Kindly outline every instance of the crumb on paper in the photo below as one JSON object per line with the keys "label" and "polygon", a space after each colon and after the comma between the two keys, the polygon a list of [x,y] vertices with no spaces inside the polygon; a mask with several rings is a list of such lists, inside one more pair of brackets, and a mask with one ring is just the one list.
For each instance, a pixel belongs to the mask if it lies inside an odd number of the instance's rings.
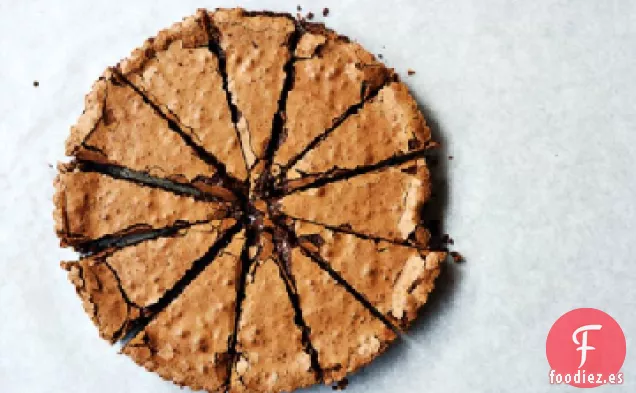
{"label": "crumb on paper", "polygon": [[378,54],[378,58],[381,59],[385,58],[384,57],[383,54]]}
{"label": "crumb on paper", "polygon": [[329,8],[326,7],[324,8],[322,13],[324,17],[327,17],[328,16],[330,11]]}
{"label": "crumb on paper", "polygon": [[313,12],[308,12],[306,15],[306,19],[308,20],[312,20],[314,17],[314,16]]}
{"label": "crumb on paper", "polygon": [[454,158],[454,156],[453,155],[449,155],[448,158],[449,160],[453,160]]}
{"label": "crumb on paper", "polygon": [[297,11],[300,11],[298,12],[302,11],[302,9],[301,5],[297,5]]}
{"label": "crumb on paper", "polygon": [[449,253],[455,263],[460,263],[465,261],[464,257],[458,252],[457,251],[453,251]]}
{"label": "crumb on paper", "polygon": [[33,83],[34,88],[35,87],[38,87],[39,85],[39,81],[35,80]]}
{"label": "crumb on paper", "polygon": [[407,72],[408,75],[411,76],[415,74],[416,72],[412,69],[408,69]]}
{"label": "crumb on paper", "polygon": [[446,244],[454,245],[454,241],[450,236],[449,234],[443,234],[442,238],[442,242]]}

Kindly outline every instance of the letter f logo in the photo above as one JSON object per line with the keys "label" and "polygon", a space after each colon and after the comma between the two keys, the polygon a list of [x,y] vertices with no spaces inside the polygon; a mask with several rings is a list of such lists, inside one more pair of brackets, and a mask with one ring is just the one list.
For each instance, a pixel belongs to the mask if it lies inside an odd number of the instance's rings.
{"label": "letter f logo", "polygon": [[[580,369],[586,362],[587,351],[591,350],[595,350],[596,348],[588,345],[588,331],[593,330],[601,330],[603,325],[587,325],[579,328],[575,330],[572,336],[572,339],[575,344],[580,345],[576,350],[581,352],[581,362],[578,368]],[[580,343],[577,337],[582,332],[582,339]]]}

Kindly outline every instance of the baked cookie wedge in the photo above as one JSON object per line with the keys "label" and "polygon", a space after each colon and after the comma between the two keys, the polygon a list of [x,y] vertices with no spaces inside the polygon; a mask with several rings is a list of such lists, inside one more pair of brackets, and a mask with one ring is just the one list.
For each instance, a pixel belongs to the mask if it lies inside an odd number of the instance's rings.
{"label": "baked cookie wedge", "polygon": [[361,368],[383,352],[396,337],[392,329],[379,319],[331,276],[302,252],[300,248],[292,248],[289,263],[299,301],[299,306],[302,311],[302,317],[309,330],[309,339],[317,355],[323,380],[327,384],[343,379],[346,375]]}
{"label": "baked cookie wedge", "polygon": [[142,186],[128,181],[113,178],[103,174],[92,172],[80,172],[72,165],[60,166],[60,173],[55,180],[54,211],[55,228],[62,245],[82,250],[90,243],[107,236],[118,236],[171,226],[182,222],[197,223],[227,217],[229,213],[229,204],[221,202],[202,202],[189,197],[177,195],[160,189]]}
{"label": "baked cookie wedge", "polygon": [[76,291],[82,302],[83,308],[98,329],[100,337],[112,343],[120,339],[130,327],[131,322],[138,320],[142,314],[141,310],[127,299],[120,287],[118,277],[108,264],[103,261],[107,254],[82,259],[78,262],[62,262],[61,267],[68,271],[68,279],[75,287]]}
{"label": "baked cookie wedge", "polygon": [[110,249],[83,258],[76,262],[63,262],[62,267],[69,272],[69,277],[82,301],[85,310],[97,327],[101,337],[111,342],[121,339],[138,319],[150,313],[152,309],[162,298],[192,267],[196,261],[202,259],[219,238],[234,224],[235,220],[230,219],[194,225],[179,230],[171,235],[143,241],[120,249]]}
{"label": "baked cookie wedge", "polygon": [[140,365],[181,386],[188,386],[194,390],[204,389],[209,392],[224,391],[227,383],[230,357],[228,353],[228,344],[234,328],[236,303],[236,287],[241,266],[241,256],[245,242],[244,231],[235,236],[229,245],[221,251],[212,262],[184,290],[181,295],[166,307],[125,346],[122,351]]}
{"label": "baked cookie wedge", "polygon": [[418,249],[393,243],[362,238],[352,234],[334,231],[318,225],[297,221],[294,227],[301,248],[306,252],[321,260],[343,278],[354,290],[362,295],[376,310],[382,314],[395,326],[406,329],[417,316],[417,311],[427,302],[429,293],[433,290],[436,278],[440,275],[441,266],[446,257],[446,253]]}
{"label": "baked cookie wedge", "polygon": [[375,57],[358,44],[338,35],[318,24],[304,23],[303,27],[305,31],[300,38],[296,48],[292,87],[288,95],[286,109],[286,121],[284,134],[281,139],[280,145],[274,157],[274,164],[279,167],[286,167],[315,140],[330,130],[357,109],[393,76],[393,71],[376,61]]}
{"label": "baked cookie wedge", "polygon": [[431,133],[415,101],[404,84],[396,81],[385,86],[356,113],[347,118],[341,125],[316,143],[314,147],[298,160],[286,173],[289,188],[294,188],[312,181],[329,179],[347,172],[384,163],[388,164],[390,160],[408,156],[418,152],[424,152],[437,144],[431,142]]}
{"label": "baked cookie wedge", "polygon": [[239,180],[245,180],[247,176],[246,164],[242,156],[239,138],[233,123],[229,105],[227,101],[217,55],[209,49],[209,24],[207,12],[200,9],[196,14],[158,33],[156,37],[149,39],[118,65],[117,70],[159,109],[166,117],[175,121],[180,129],[187,134],[194,144],[202,148],[218,161],[230,175]]}
{"label": "baked cookie wedge", "polygon": [[232,100],[238,111],[238,129],[241,136],[244,153],[249,167],[265,157],[272,135],[274,117],[278,111],[281,95],[286,77],[285,66],[291,58],[290,43],[296,30],[295,23],[289,14],[279,15],[263,13],[249,13],[241,9],[219,9],[209,14],[216,33],[218,42],[226,58],[227,86],[231,94]]}
{"label": "baked cookie wedge", "polygon": [[291,390],[316,383],[316,375],[312,367],[310,355],[304,350],[301,328],[295,324],[295,311],[289,297],[280,267],[280,260],[274,252],[274,246],[269,234],[263,233],[260,239],[261,248],[259,254],[251,266],[245,289],[245,297],[242,303],[240,319],[238,326],[236,345],[237,357],[233,366],[229,392],[268,392],[272,393]]}
{"label": "baked cookie wedge", "polygon": [[142,172],[158,177],[185,183],[192,182],[200,178],[212,178],[217,171],[216,167],[202,160],[180,135],[171,128],[168,121],[157,113],[149,104],[112,70],[107,70],[104,74],[93,86],[85,101],[85,109],[75,126],[71,127],[71,133],[66,143],[66,154],[80,160],[115,165]]}
{"label": "baked cookie wedge", "polygon": [[400,243],[412,243],[422,247],[426,247],[430,236],[425,228],[421,226],[420,212],[430,195],[430,175],[424,159],[417,159],[395,167],[387,167],[371,172],[290,194],[280,199],[279,204],[282,213],[294,218],[323,225],[343,231],[356,233],[370,237]]}

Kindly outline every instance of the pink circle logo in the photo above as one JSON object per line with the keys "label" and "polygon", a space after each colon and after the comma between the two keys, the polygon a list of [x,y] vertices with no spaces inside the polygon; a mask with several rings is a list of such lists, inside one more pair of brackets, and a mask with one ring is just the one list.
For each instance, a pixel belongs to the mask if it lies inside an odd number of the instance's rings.
{"label": "pink circle logo", "polygon": [[553,325],[548,335],[546,345],[546,355],[551,368],[549,378],[551,384],[567,384],[581,388],[589,388],[596,387],[606,384],[623,384],[623,375],[620,371],[626,356],[626,341],[623,331],[615,319],[604,312],[593,308],[580,308],[569,312],[560,317]]}

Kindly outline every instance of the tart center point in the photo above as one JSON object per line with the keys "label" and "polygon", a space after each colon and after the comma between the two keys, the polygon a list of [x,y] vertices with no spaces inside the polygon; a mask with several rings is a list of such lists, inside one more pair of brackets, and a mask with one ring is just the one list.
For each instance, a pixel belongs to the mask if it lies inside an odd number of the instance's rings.
{"label": "tart center point", "polygon": [[264,227],[271,225],[273,211],[271,206],[273,201],[256,195],[247,202],[246,206],[245,217],[247,226],[261,232]]}
{"label": "tart center point", "polygon": [[271,169],[263,162],[261,167],[253,171],[257,173],[260,172],[253,180],[249,189],[249,196],[244,206],[244,216],[246,221],[246,225],[258,231],[262,231],[265,227],[271,227],[280,215],[278,205],[278,201],[282,195],[276,185],[278,180],[276,176],[271,173]]}

